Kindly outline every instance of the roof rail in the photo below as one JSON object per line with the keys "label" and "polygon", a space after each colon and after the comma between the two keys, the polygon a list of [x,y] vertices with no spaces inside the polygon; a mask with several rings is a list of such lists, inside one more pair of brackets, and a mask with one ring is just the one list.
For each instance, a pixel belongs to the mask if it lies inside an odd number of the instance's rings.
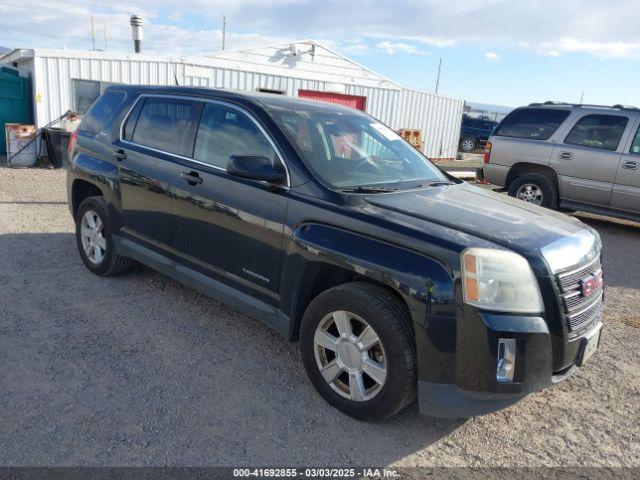
{"label": "roof rail", "polygon": [[565,102],[551,101],[546,101],[542,103],[538,102],[530,103],[529,106],[565,106],[587,108],[594,108],[611,109],[622,110],[639,111],[640,109],[634,106],[623,105],[621,104],[616,104],[612,106],[605,105],[591,104],[578,104]]}

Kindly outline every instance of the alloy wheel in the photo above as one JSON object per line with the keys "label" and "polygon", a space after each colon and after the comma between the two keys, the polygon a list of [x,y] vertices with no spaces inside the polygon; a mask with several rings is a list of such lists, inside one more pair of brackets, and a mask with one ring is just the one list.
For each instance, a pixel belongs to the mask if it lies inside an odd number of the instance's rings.
{"label": "alloy wheel", "polygon": [[94,210],[87,210],[84,214],[81,221],[81,240],[83,249],[86,256],[90,262],[97,265],[101,263],[104,258],[106,250],[106,239],[104,235],[104,230],[103,223],[99,215]]}
{"label": "alloy wheel", "polygon": [[541,205],[543,200],[543,193],[541,189],[538,185],[532,184],[524,184],[516,191],[516,198],[532,204]]}
{"label": "alloy wheel", "polygon": [[322,376],[334,391],[343,397],[355,401],[366,401],[375,397],[382,389],[386,382],[388,365],[387,358],[381,341],[377,333],[364,319],[350,312],[344,311],[334,311],[324,317],[317,326],[314,337],[314,352],[317,366]]}

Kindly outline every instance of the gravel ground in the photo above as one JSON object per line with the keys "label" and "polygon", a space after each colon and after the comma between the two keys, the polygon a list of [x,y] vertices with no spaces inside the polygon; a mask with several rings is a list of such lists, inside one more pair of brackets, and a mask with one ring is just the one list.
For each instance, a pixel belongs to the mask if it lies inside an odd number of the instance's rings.
{"label": "gravel ground", "polygon": [[64,171],[0,169],[0,465],[276,465],[517,466],[640,466],[640,332],[638,328],[640,226],[593,217],[582,217],[599,230],[604,241],[608,288],[603,345],[586,368],[556,387],[531,396],[505,411],[464,421],[435,419],[418,415],[415,406],[390,421],[370,425],[353,420],[331,408],[315,394],[302,369],[296,346],[288,344],[262,325],[142,266],[118,278],[100,278],[86,271],[76,251],[72,223],[66,204]]}

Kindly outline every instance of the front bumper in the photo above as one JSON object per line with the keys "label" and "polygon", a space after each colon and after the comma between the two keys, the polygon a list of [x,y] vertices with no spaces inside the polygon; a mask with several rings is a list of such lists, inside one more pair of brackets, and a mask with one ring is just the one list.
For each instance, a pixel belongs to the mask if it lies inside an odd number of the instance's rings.
{"label": "front bumper", "polygon": [[[510,406],[529,394],[549,387],[571,376],[580,365],[586,342],[603,325],[599,321],[581,335],[567,342],[566,346],[575,354],[571,363],[558,372],[554,372],[552,339],[547,322],[541,317],[517,316],[477,312],[475,317],[482,321],[467,325],[464,329],[458,328],[455,349],[451,352],[455,365],[448,378],[431,378],[421,374],[418,384],[419,409],[421,414],[439,417],[462,418],[489,413]],[[496,377],[499,338],[511,338],[517,341],[514,377],[512,382],[500,383]]]}
{"label": "front bumper", "polygon": [[419,381],[418,386],[419,410],[422,415],[445,418],[465,418],[490,413],[510,406],[527,396],[524,394],[502,394],[467,391],[461,389],[454,384],[441,384]]}

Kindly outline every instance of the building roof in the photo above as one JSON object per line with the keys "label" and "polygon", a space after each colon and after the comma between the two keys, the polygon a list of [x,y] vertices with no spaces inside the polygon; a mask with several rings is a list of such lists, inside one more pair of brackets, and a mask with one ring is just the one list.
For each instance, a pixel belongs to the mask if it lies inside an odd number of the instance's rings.
{"label": "building roof", "polygon": [[25,61],[35,57],[47,57],[159,62],[167,62],[175,64],[183,64],[192,70],[201,67],[210,67],[298,78],[303,80],[355,85],[399,90],[401,86],[381,74],[377,73],[320,43],[309,40],[305,40],[286,44],[247,49],[222,51],[204,56],[175,56],[80,50],[24,49],[15,49],[0,57],[0,62],[7,63]]}
{"label": "building roof", "polygon": [[332,76],[341,78],[343,83],[377,82],[377,87],[401,88],[399,84],[322,44],[312,40],[303,40],[284,44],[235,50],[220,51],[207,56],[208,58],[224,60],[234,62],[240,69],[268,67],[280,69],[282,74],[286,75],[288,71],[295,71],[297,76],[301,71],[319,75],[326,75],[329,71]]}

